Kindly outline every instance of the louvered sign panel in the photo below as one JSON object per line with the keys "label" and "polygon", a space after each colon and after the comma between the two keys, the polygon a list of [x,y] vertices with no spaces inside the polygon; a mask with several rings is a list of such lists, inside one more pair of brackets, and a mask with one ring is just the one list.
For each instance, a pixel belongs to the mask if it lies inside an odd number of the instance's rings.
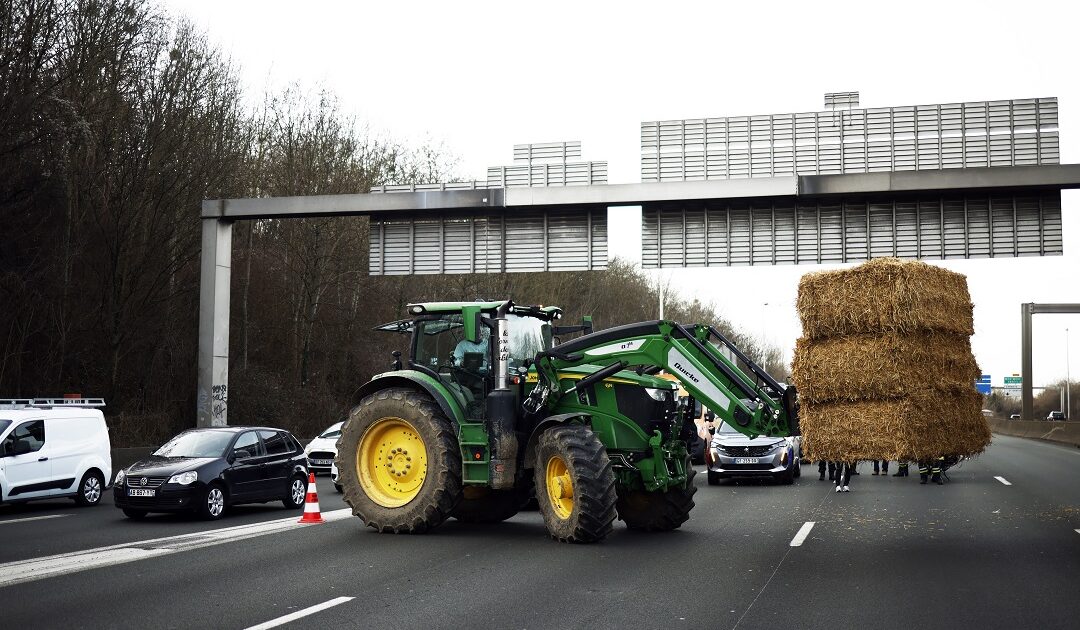
{"label": "louvered sign panel", "polygon": [[822,263],[839,263],[891,256],[914,259],[942,259],[1062,255],[1060,192],[1038,196],[944,197],[928,195],[900,199],[856,198],[839,201],[798,202],[794,207],[790,201],[766,202],[717,204],[646,204],[643,210],[642,237],[642,259],[644,268]]}
{"label": "louvered sign panel", "polygon": [[607,267],[607,209],[561,209],[545,211],[525,211],[473,216],[457,214],[431,215],[413,219],[388,216],[374,216],[371,221],[369,274],[376,275],[439,274],[601,270]]}
{"label": "louvered sign panel", "polygon": [[641,122],[641,182],[688,181],[790,175],[836,174],[997,166],[1055,164],[1059,163],[1058,106],[1056,98],[1039,98],[797,113],[757,116]]}

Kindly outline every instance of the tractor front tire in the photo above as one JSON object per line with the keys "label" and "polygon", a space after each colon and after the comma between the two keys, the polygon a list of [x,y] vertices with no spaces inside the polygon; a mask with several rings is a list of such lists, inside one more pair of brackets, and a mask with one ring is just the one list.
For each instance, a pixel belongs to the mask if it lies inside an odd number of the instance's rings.
{"label": "tractor front tire", "polygon": [[677,488],[669,488],[666,492],[637,490],[620,491],[618,495],[617,509],[619,518],[624,521],[629,529],[648,532],[671,531],[678,528],[689,519],[689,515],[695,504],[693,497],[697,490],[693,480],[697,473],[688,456],[684,464],[687,475],[686,486]]}
{"label": "tractor front tire", "polygon": [[590,428],[582,425],[562,425],[550,429],[541,434],[538,441],[534,466],[536,493],[540,511],[551,537],[562,542],[589,543],[601,540],[610,533],[616,514],[615,506],[616,500],[615,479],[611,464],[603,445]]}
{"label": "tractor front tire", "polygon": [[488,524],[502,522],[516,515],[532,495],[518,488],[503,490],[496,490],[482,487],[465,487],[463,497],[451,515],[460,522],[469,523]]}
{"label": "tractor front tire", "polygon": [[451,515],[462,496],[462,464],[454,426],[429,396],[405,388],[389,388],[367,396],[352,412],[343,426],[338,445],[337,466],[344,500],[365,524],[383,533],[424,533],[439,525]]}

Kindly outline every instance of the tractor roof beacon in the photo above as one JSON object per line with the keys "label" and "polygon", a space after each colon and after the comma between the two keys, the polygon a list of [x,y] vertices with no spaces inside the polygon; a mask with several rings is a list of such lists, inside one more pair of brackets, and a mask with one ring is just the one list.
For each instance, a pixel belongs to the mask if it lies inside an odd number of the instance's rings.
{"label": "tractor roof beacon", "polygon": [[[469,522],[498,522],[512,517],[534,494],[551,537],[564,542],[595,542],[607,536],[617,516],[631,528],[647,531],[675,530],[690,517],[695,489],[687,445],[696,433],[693,416],[694,398],[716,413],[719,419],[749,436],[798,435],[798,408],[795,387],[781,385],[710,325],[683,326],[672,321],[648,321],[593,332],[590,318],[575,326],[555,326],[563,313],[558,307],[522,306],[510,301],[421,303],[407,305],[412,318],[384,324],[376,329],[412,335],[407,363],[395,352],[394,370],[377,375],[357,390],[355,406],[342,429],[336,462],[345,500],[365,523],[383,532],[421,533],[452,517]],[[693,399],[679,404],[676,384],[658,375],[662,371],[672,374]],[[564,343],[555,343],[560,336],[587,333]],[[719,347],[724,346],[736,360],[729,360]]]}

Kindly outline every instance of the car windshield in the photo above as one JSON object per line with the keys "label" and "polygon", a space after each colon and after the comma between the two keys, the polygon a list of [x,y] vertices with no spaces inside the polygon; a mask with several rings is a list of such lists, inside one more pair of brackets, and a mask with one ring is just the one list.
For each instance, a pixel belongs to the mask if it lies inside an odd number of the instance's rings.
{"label": "car windshield", "polygon": [[152,454],[164,457],[183,457],[190,458],[221,457],[233,436],[232,432],[210,430],[206,431],[191,431],[179,434]]}
{"label": "car windshield", "polygon": [[338,438],[341,434],[341,428],[343,423],[335,423],[318,436],[320,438]]}

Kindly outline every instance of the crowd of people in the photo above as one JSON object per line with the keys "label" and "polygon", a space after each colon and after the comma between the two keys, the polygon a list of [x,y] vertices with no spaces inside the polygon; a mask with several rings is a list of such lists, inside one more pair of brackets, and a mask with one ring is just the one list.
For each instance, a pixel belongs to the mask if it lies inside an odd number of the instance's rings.
{"label": "crowd of people", "polygon": [[[828,481],[835,481],[835,492],[850,492],[850,477],[860,474],[857,471],[858,461],[849,462],[835,461],[819,461],[819,480],[824,481],[828,474]],[[936,458],[917,462],[920,475],[920,484],[924,485],[930,482],[942,486],[944,472],[948,465],[947,457],[942,456]],[[888,475],[889,465],[889,460],[873,460],[873,476]],[[892,477],[909,477],[909,462],[901,461]]]}

